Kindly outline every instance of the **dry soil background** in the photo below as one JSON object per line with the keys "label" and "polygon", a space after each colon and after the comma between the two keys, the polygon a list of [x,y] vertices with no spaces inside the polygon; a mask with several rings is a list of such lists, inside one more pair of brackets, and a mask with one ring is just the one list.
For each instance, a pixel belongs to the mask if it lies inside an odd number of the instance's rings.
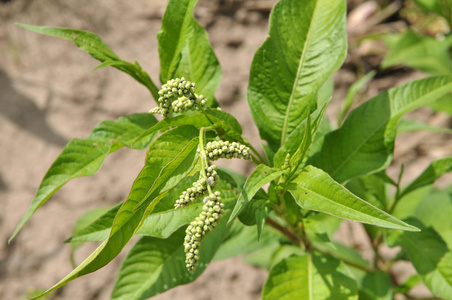
{"label": "dry soil background", "polygon": [[[0,244],[0,300],[22,299],[29,291],[48,288],[72,270],[69,259],[70,247],[62,242],[70,236],[73,223],[88,209],[116,203],[126,198],[133,180],[140,170],[144,157],[144,152],[119,151],[108,158],[99,173],[92,177],[76,179],[63,188],[33,216],[10,246],[6,241],[27,209],[45,172],[67,142],[73,137],[85,138],[96,124],[105,119],[112,120],[122,115],[149,110],[154,104],[146,89],[118,70],[106,68],[90,72],[99,63],[69,42],[32,33],[18,27],[15,23],[69,27],[87,30],[97,33],[121,58],[131,61],[137,60],[156,82],[159,68],[156,35],[159,29],[166,2],[162,0],[137,0],[133,1],[103,0],[95,1],[43,0],[28,0],[0,1]],[[275,1],[205,1],[197,6],[196,15],[201,24],[206,28],[223,70],[223,78],[216,96],[224,110],[236,115],[252,144],[259,144],[259,136],[252,122],[245,99],[249,67],[254,53],[266,37],[269,9]],[[157,299],[258,299],[266,277],[266,271],[244,264],[239,258],[213,263],[195,283],[174,289],[155,298]],[[432,160],[452,154],[452,148],[443,135],[426,136],[410,135],[396,145],[397,158],[391,175],[396,175],[401,162],[407,164],[407,179],[414,177]],[[114,261],[100,271],[76,280],[55,292],[52,299],[108,299],[119,267],[125,255],[121,253]],[[338,106],[348,87],[357,78],[353,66],[362,49],[352,49],[345,65],[335,77],[338,89],[334,96],[332,109]],[[392,86],[424,75],[403,70],[390,76],[375,79],[361,99],[366,99]],[[354,227],[346,223],[340,231],[347,243],[362,250],[366,249]],[[451,119],[429,112],[420,112],[419,118],[438,125],[446,125]],[[91,244],[77,251],[76,260],[80,263],[94,248]],[[233,169],[249,173],[250,165],[234,164]],[[350,10],[364,1],[350,1]],[[372,63],[364,61],[365,68],[372,69]],[[403,268],[402,279],[409,268]]]}

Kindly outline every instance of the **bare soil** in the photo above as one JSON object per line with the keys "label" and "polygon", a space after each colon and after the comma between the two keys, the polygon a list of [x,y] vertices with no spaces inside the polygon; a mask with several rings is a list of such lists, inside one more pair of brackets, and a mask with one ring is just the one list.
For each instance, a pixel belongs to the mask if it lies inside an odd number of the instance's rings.
{"label": "bare soil", "polygon": [[[68,27],[87,30],[97,33],[121,58],[131,61],[137,60],[156,82],[159,77],[159,69],[156,35],[160,27],[166,1],[162,0],[108,1],[28,0],[0,1],[0,225],[0,300],[23,299],[28,293],[50,287],[72,270],[70,259],[70,245],[61,243],[71,235],[72,227],[85,210],[117,203],[126,198],[132,183],[141,168],[145,155],[144,151],[128,151],[124,149],[112,154],[98,173],[92,177],[73,180],[53,196],[30,220],[11,245],[7,245],[7,241],[30,204],[42,178],[50,165],[71,138],[86,138],[95,125],[105,119],[113,120],[122,115],[147,111],[155,105],[147,90],[128,76],[108,67],[90,73],[99,63],[69,42],[36,34],[18,27],[15,23]],[[223,78],[216,96],[223,109],[237,117],[244,130],[244,134],[255,146],[260,144],[259,134],[252,120],[245,98],[251,61],[254,53],[266,37],[269,10],[276,1],[206,1],[200,1],[196,11],[197,20],[206,28],[223,70]],[[213,263],[195,283],[176,288],[156,297],[156,299],[259,299],[267,271],[245,264],[241,257]],[[395,179],[402,163],[406,166],[404,180],[414,179],[432,160],[452,155],[450,135],[416,133],[402,136],[396,142],[396,158],[389,172]],[[77,279],[54,293],[51,299],[109,299],[117,271],[127,252],[123,251],[114,261],[96,273]],[[381,57],[361,53],[366,49],[352,47],[344,67],[334,76],[337,88],[328,112],[332,119],[345,96],[349,86],[356,80],[358,66],[366,72],[376,67]],[[379,74],[359,97],[363,101],[391,87],[426,75],[406,69],[400,69],[393,72]],[[358,227],[352,223],[344,223],[337,237],[366,254],[368,248]],[[411,116],[435,125],[451,126],[450,117],[421,109]],[[77,252],[76,261],[80,262],[94,249],[95,245],[86,245]],[[252,166],[233,162],[232,169],[249,173]],[[400,267],[399,279],[403,280],[413,270],[409,265]],[[364,1],[350,1],[350,10]],[[450,177],[446,177],[439,184],[451,183]],[[422,287],[418,294],[429,295]]]}

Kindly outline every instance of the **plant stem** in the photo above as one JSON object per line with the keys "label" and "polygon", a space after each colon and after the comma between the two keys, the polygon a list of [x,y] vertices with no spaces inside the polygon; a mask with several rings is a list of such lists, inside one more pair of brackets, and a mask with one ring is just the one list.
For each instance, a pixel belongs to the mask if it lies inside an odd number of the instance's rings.
{"label": "plant stem", "polygon": [[208,165],[207,158],[207,156],[204,148],[205,132],[208,128],[203,127],[200,129],[199,138],[199,148],[201,163],[200,177],[205,179],[206,181],[206,185],[208,192],[209,196],[213,193],[211,188],[210,185],[207,180],[206,169]]}
{"label": "plant stem", "polygon": [[284,235],[290,239],[294,244],[299,245],[300,241],[298,237],[293,233],[286,228],[277,223],[273,220],[267,217],[266,222],[267,224],[281,232]]}

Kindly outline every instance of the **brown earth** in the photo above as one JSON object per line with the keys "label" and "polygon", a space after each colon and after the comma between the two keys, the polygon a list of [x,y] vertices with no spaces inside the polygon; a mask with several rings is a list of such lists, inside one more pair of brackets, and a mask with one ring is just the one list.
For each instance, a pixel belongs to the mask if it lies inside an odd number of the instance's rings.
{"label": "brown earth", "polygon": [[[127,75],[110,68],[89,72],[99,64],[87,54],[75,48],[71,42],[44,36],[27,31],[14,24],[19,23],[77,28],[96,32],[122,59],[139,62],[157,82],[159,69],[156,34],[159,30],[166,0],[138,0],[131,2],[118,1],[16,0],[6,3],[0,2],[0,193],[1,204],[0,223],[0,300],[21,299],[34,290],[48,288],[71,271],[70,246],[61,242],[71,235],[72,226],[85,210],[117,203],[126,198],[131,185],[143,164],[144,152],[121,150],[111,155],[98,174],[92,177],[76,179],[65,186],[33,216],[10,246],[7,240],[26,211],[46,170],[71,138],[86,138],[95,125],[106,118],[112,120],[122,115],[149,110],[155,104],[146,90]],[[207,30],[214,49],[223,68],[223,78],[216,96],[223,109],[237,117],[244,130],[244,134],[256,146],[261,142],[245,100],[249,68],[254,53],[266,37],[269,9],[275,1],[207,1],[201,1],[196,10],[196,17]],[[259,299],[261,290],[266,278],[266,271],[245,264],[240,257],[213,263],[195,283],[179,287],[160,295],[155,299]],[[452,146],[446,135],[418,133],[401,136],[396,142],[396,159],[389,172],[395,179],[402,163],[406,166],[404,180],[410,180],[419,174],[433,159],[452,155]],[[123,251],[112,263],[95,273],[73,281],[53,294],[52,299],[109,299],[117,271],[127,252]],[[363,67],[365,72],[375,67],[375,56],[360,53],[366,49],[352,47],[344,67],[334,77],[337,87],[329,112],[329,117],[334,118],[334,110],[339,107],[349,87],[357,78],[356,65]],[[376,78],[359,98],[364,100],[391,87],[425,75],[402,69]],[[368,254],[358,226],[344,223],[337,237]],[[450,126],[450,117],[427,110],[421,110],[412,114],[415,118],[437,125]],[[94,245],[86,245],[77,252],[76,261],[80,262],[94,249]],[[249,173],[250,166],[234,163],[232,169]],[[400,268],[400,280],[407,277],[411,267]],[[350,1],[350,9],[364,1]],[[445,177],[440,183],[451,183],[450,177]],[[419,293],[426,294],[422,288]]]}

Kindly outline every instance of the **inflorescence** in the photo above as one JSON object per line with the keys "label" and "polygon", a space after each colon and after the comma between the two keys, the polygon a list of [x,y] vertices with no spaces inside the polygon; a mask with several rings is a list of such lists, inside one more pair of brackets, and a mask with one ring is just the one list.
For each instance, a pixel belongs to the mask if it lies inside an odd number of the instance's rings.
{"label": "inflorescence", "polygon": [[204,204],[202,212],[190,224],[187,228],[184,244],[186,259],[186,265],[189,272],[194,272],[199,262],[200,244],[205,235],[214,229],[218,224],[221,217],[224,213],[224,204],[221,200],[220,196],[220,192],[216,192],[211,194],[203,200]]}
{"label": "inflorescence", "polygon": [[156,113],[160,114],[165,118],[173,112],[180,113],[189,110],[199,110],[200,107],[205,107],[207,101],[205,97],[201,95],[197,95],[195,92],[195,84],[183,78],[170,79],[166,84],[164,84],[159,92],[158,104],[159,106],[150,110],[149,113]]}
{"label": "inflorescence", "polygon": [[219,177],[216,171],[216,165],[212,165],[206,168],[206,177],[201,177],[200,179],[193,183],[192,187],[184,191],[176,202],[175,205],[175,209],[179,208],[184,207],[195,201],[195,200],[204,195],[208,192],[207,185],[208,185],[213,189],[218,181]]}
{"label": "inflorescence", "polygon": [[208,142],[206,146],[207,156],[207,160],[213,161],[221,158],[225,158],[229,159],[234,158],[242,158],[246,160],[251,160],[252,158],[250,148],[242,144],[235,142],[230,143],[229,141],[222,141],[218,141]]}

